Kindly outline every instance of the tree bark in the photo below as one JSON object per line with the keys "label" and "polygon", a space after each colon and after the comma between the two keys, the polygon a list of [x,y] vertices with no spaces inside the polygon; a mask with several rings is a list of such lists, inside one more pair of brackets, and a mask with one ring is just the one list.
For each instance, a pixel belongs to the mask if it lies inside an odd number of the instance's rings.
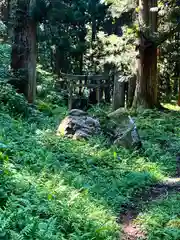
{"label": "tree bark", "polygon": [[92,46],[93,44],[93,43],[96,39],[96,17],[95,19],[96,11],[96,0],[91,0],[90,3],[91,20],[92,24],[92,28],[91,41]]}
{"label": "tree bark", "polygon": [[125,82],[121,82],[119,81],[120,79],[120,75],[118,74],[115,75],[114,84],[113,100],[113,109],[114,111],[121,107],[124,107],[125,105]]}
{"label": "tree bark", "polygon": [[37,57],[36,40],[36,32],[37,26],[35,22],[31,21],[30,20],[28,29],[29,31],[29,37],[30,35],[29,42],[29,50],[28,67],[28,102],[30,103],[34,103],[36,96],[36,63]]}
{"label": "tree bark", "polygon": [[176,77],[175,79],[174,77],[173,90],[174,95],[177,95],[178,93],[178,77]]}
{"label": "tree bark", "polygon": [[27,99],[29,103],[33,103],[35,99],[36,89],[36,31],[36,22],[29,16],[30,8],[32,8],[35,0],[30,0],[26,1],[18,0],[17,5],[16,16],[14,30],[14,36],[11,57],[11,66],[13,74],[13,78],[10,82],[18,91],[20,93],[24,94]]}
{"label": "tree bark", "polygon": [[173,88],[173,92],[175,96],[178,94],[178,84],[179,80],[178,80],[180,76],[178,75],[180,75],[179,72],[179,66],[177,62],[175,66],[174,77]]}
{"label": "tree bark", "polygon": [[130,108],[132,107],[133,101],[135,95],[136,85],[136,76],[134,76],[129,80],[128,85],[128,94],[127,107]]}
{"label": "tree bark", "polygon": [[180,78],[179,80],[179,85],[178,98],[178,106],[180,106]]}
{"label": "tree bark", "polygon": [[166,97],[169,98],[171,97],[172,92],[170,79],[170,75],[168,74],[167,73],[165,77],[166,83]]}
{"label": "tree bark", "polygon": [[111,65],[111,64],[106,63],[104,66],[104,73],[105,75],[109,75],[109,79],[107,81],[106,79],[106,84],[109,85],[104,88],[105,102],[107,103],[111,103],[111,97],[112,93],[111,95],[112,89],[111,82],[115,81],[114,80],[114,74],[111,78],[110,76],[110,72],[113,68]]}
{"label": "tree bark", "polygon": [[[142,106],[146,108],[151,108],[159,106],[158,99],[158,92],[157,69],[157,48],[155,44],[147,39],[143,31],[149,31],[153,33],[157,31],[157,12],[151,12],[150,9],[152,7],[157,7],[157,0],[139,0],[140,11],[139,16],[140,27],[139,36],[138,52],[137,61],[137,80],[136,91],[133,103],[133,107],[138,108],[136,107]],[[142,26],[144,27],[142,31]],[[145,25],[145,30],[144,29]]]}

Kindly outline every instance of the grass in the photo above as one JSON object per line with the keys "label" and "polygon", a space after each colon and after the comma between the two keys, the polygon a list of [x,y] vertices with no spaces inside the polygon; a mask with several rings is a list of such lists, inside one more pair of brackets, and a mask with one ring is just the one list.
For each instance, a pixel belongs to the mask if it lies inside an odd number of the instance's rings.
{"label": "grass", "polygon": [[[45,116],[38,122],[26,121],[20,118],[15,119],[2,111],[0,118],[0,142],[8,146],[1,150],[1,173],[0,178],[1,182],[0,189],[1,206],[0,211],[0,239],[40,239],[56,239],[87,240],[96,239],[113,240],[118,239],[121,231],[117,219],[120,211],[134,204],[138,196],[144,193],[155,183],[168,176],[174,175],[176,170],[175,155],[180,145],[180,121],[178,117],[179,112],[165,113],[159,113],[155,111],[148,111],[138,116],[136,120],[144,145],[144,153],[130,151],[114,147],[107,147],[106,141],[102,136],[91,139],[87,142],[83,141],[79,142],[54,136],[59,120],[65,116],[66,108],[60,108],[61,114],[50,116]],[[149,239],[174,239],[171,231],[164,229],[164,225],[168,225],[174,218],[173,208],[170,208],[171,202],[178,198],[177,194],[173,197],[162,201],[160,207],[155,203],[144,211],[142,225],[149,229]],[[156,213],[156,206],[159,210],[159,217],[163,219],[162,223],[157,226]],[[179,233],[176,228],[174,235]],[[163,217],[168,214],[168,218]]]}
{"label": "grass", "polygon": [[167,239],[178,240],[180,237],[180,205],[180,194],[174,193],[170,194],[172,195],[168,195],[164,198],[153,201],[146,209],[145,208],[143,213],[139,214],[136,221],[139,224],[147,231],[148,239],[151,240],[157,239],[155,240]]}

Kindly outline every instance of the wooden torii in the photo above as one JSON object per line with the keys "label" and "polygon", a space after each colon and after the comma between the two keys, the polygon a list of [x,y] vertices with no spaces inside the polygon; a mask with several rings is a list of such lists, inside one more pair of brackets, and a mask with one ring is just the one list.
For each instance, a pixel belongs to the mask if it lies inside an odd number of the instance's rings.
{"label": "wooden torii", "polygon": [[72,109],[73,97],[74,89],[77,88],[81,88],[85,87],[89,89],[96,89],[96,98],[98,103],[100,103],[101,99],[101,89],[104,88],[109,88],[112,82],[111,79],[112,76],[106,74],[96,75],[76,75],[70,74],[60,73],[60,75],[62,79],[66,79],[67,83],[68,91],[68,106],[70,111]]}

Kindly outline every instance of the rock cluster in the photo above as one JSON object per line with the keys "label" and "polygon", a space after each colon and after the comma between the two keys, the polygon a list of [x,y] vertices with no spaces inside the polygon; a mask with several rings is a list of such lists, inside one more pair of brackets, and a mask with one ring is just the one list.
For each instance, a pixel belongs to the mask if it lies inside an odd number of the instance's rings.
{"label": "rock cluster", "polygon": [[81,110],[77,109],[74,109],[70,111],[68,115],[60,124],[57,131],[57,135],[61,135],[65,136],[70,137],[77,140],[80,139],[86,139],[100,132],[100,124],[98,120],[91,117],[85,112]]}
{"label": "rock cluster", "polygon": [[[120,109],[112,113],[107,116],[106,129],[104,132],[106,136],[110,136],[112,144],[123,147],[128,148],[141,147],[141,141],[135,124],[132,118],[128,115],[127,111],[122,110],[124,109]],[[68,116],[63,119],[59,126],[57,131],[57,135],[69,137],[77,140],[82,139],[87,139],[90,137],[103,132],[103,131],[98,120],[88,115],[88,113],[78,109],[74,109],[69,112]]]}

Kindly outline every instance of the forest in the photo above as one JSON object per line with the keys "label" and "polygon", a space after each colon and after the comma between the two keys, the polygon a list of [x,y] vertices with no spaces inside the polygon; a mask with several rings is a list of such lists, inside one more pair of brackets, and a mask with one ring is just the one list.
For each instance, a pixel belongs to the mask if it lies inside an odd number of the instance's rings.
{"label": "forest", "polygon": [[10,0],[0,0],[0,240],[180,240],[180,0]]}

